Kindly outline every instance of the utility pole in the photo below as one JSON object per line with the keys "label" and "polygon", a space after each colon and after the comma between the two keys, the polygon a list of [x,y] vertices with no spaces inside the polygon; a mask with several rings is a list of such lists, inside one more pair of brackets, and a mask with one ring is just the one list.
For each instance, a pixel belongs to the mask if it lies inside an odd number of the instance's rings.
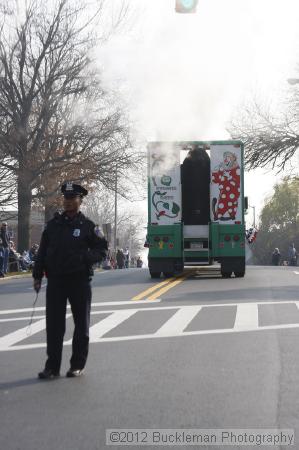
{"label": "utility pole", "polygon": [[118,219],[117,210],[117,198],[118,180],[118,175],[117,166],[116,164],[115,171],[115,187],[114,185],[115,193],[114,212],[114,252],[116,256],[117,242],[117,217]]}

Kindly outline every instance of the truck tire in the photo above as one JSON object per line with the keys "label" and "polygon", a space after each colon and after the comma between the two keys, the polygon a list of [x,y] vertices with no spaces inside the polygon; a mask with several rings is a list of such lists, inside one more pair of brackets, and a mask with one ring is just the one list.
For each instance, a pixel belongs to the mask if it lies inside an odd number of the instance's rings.
{"label": "truck tire", "polygon": [[156,278],[160,278],[161,272],[150,272],[151,278],[154,278],[152,279]]}
{"label": "truck tire", "polygon": [[221,274],[223,278],[227,278],[225,279],[231,278],[232,274],[232,272],[222,272],[221,270]]}
{"label": "truck tire", "polygon": [[174,273],[170,272],[163,272],[164,277],[166,278],[170,278],[174,276]]}
{"label": "truck tire", "polygon": [[234,272],[236,278],[243,278],[245,276],[245,272]]}

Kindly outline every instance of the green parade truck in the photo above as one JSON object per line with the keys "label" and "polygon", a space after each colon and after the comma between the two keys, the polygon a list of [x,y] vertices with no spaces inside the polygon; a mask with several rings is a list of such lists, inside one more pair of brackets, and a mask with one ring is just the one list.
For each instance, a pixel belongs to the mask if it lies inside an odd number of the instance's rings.
{"label": "green parade truck", "polygon": [[190,142],[148,142],[148,223],[145,247],[149,248],[148,265],[151,278],[159,278],[162,272],[166,278],[182,272],[186,266],[212,265],[215,261],[220,263],[222,276],[227,279],[234,273],[235,277],[245,277],[245,222],[244,217],[247,207],[247,200],[244,196],[244,147],[241,141],[194,141]]}

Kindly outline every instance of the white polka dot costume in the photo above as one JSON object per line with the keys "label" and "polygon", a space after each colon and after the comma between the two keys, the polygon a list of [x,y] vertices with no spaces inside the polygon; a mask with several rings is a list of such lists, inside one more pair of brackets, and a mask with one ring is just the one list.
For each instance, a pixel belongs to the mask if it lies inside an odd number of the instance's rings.
{"label": "white polka dot costume", "polygon": [[218,184],[219,188],[219,196],[217,202],[217,207],[214,211],[214,220],[235,220],[237,214],[239,198],[240,198],[240,168],[238,164],[236,155],[231,152],[224,152],[224,162],[212,172],[212,183]]}

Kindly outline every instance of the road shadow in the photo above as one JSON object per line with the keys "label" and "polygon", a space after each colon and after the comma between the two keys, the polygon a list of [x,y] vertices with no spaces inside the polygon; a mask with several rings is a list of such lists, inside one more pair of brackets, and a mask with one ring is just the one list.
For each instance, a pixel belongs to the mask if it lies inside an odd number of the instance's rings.
{"label": "road shadow", "polygon": [[36,378],[29,378],[7,382],[0,383],[0,390],[4,391],[7,390],[15,388],[33,385],[42,383],[44,381],[39,379],[35,377]]}

